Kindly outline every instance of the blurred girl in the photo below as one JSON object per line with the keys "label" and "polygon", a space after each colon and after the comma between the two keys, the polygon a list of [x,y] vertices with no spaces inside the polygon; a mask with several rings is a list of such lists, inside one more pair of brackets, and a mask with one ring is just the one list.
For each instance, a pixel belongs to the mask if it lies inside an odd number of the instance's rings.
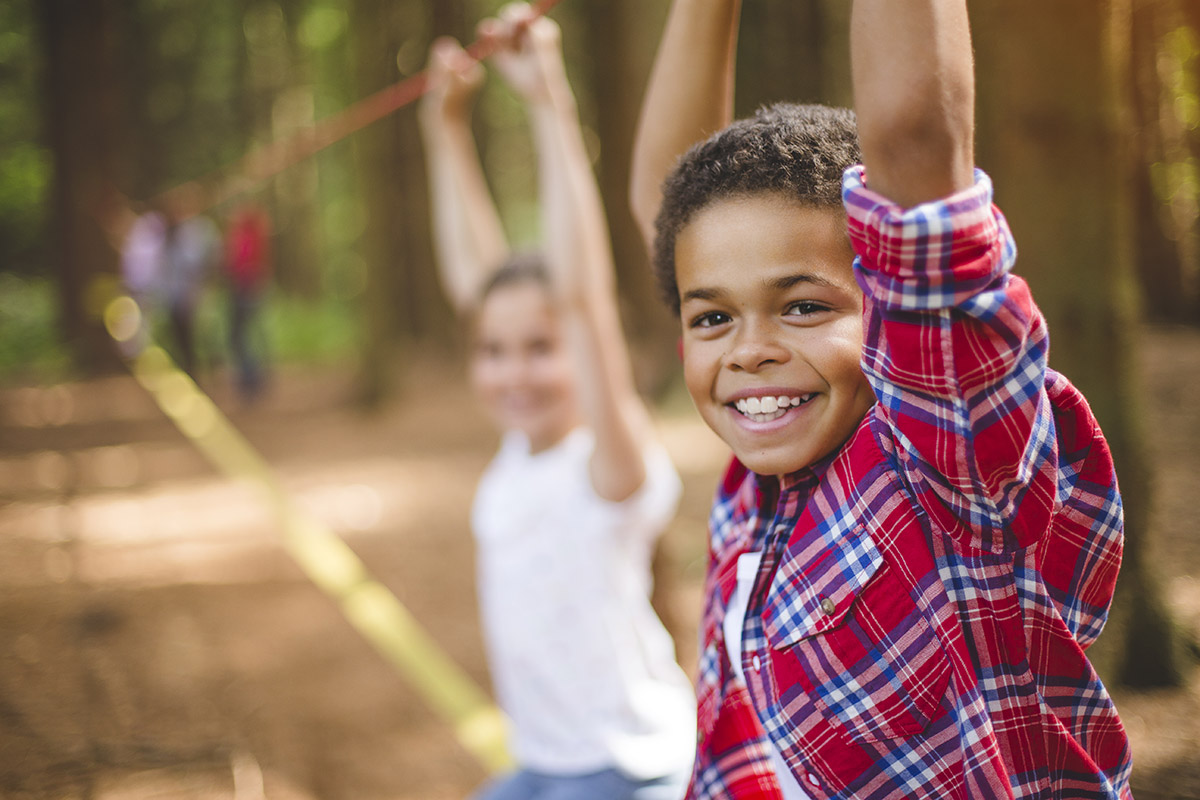
{"label": "blurred girl", "polygon": [[650,605],[650,564],[655,541],[675,513],[680,481],[636,392],[618,315],[607,225],[582,140],[574,99],[564,73],[558,26],[517,3],[480,25],[479,38],[496,53],[490,60],[526,105],[537,154],[544,246],[539,254],[511,254],[482,174],[468,122],[470,101],[482,81],[483,71],[453,40],[437,40],[430,54],[430,87],[420,111],[430,182],[435,238],[443,287],[460,313],[473,323],[472,383],[483,406],[503,433],[502,441],[477,490],[473,511],[482,617],[495,693],[512,723],[512,747],[520,769],[482,790],[485,800],[678,799],[690,770],[694,738],[694,700],[688,681],[674,660],[673,642]]}

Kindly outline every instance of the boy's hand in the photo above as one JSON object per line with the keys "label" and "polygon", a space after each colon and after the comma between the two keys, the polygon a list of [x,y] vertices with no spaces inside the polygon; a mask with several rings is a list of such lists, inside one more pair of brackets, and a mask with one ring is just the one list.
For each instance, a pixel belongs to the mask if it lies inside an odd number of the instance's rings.
{"label": "boy's hand", "polygon": [[563,91],[567,84],[561,48],[561,33],[557,24],[548,18],[537,16],[527,3],[511,3],[502,9],[498,18],[483,20],[478,27],[478,35],[481,43],[494,49],[491,60],[498,71],[528,105],[544,105],[570,97],[569,90]]}
{"label": "boy's hand", "polygon": [[465,121],[469,113],[470,106],[485,77],[483,67],[462,48],[457,41],[449,37],[440,37],[431,44],[426,74],[428,87],[420,102],[420,115],[428,122],[455,121]]}

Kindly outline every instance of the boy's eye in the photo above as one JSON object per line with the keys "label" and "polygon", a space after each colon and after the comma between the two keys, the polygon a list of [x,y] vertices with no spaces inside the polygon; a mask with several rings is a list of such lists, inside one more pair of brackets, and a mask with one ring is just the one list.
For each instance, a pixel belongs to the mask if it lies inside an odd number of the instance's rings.
{"label": "boy's eye", "polygon": [[712,328],[726,323],[730,321],[729,315],[719,311],[709,311],[698,315],[689,322],[689,327],[694,328]]}
{"label": "boy's eye", "polygon": [[789,304],[785,311],[785,315],[792,316],[807,316],[817,314],[828,310],[828,306],[809,300],[803,300]]}

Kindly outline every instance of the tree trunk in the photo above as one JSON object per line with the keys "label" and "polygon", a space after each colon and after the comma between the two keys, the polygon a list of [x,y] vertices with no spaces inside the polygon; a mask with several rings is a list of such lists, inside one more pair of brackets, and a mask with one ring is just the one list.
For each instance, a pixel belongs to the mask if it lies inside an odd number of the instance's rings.
{"label": "tree trunk", "polygon": [[1189,31],[1178,0],[1140,0],[1133,14],[1133,62],[1136,151],[1141,158],[1134,175],[1138,220],[1138,272],[1148,314],[1158,319],[1185,322],[1200,305],[1200,254],[1197,173],[1194,161],[1195,136],[1188,131],[1189,121],[1181,118],[1178,102],[1188,94],[1187,77],[1190,60],[1200,62],[1189,49]]}
{"label": "tree trunk", "polygon": [[[265,134],[267,141],[285,141],[315,124],[315,103],[308,50],[298,42],[298,27],[308,4],[302,0],[286,0],[280,3],[282,18],[268,48],[258,47],[269,55],[250,59],[252,81],[257,94],[256,131]],[[317,198],[319,177],[317,157],[309,156],[271,178],[270,191],[273,224],[280,235],[275,238],[274,277],[278,285],[289,294],[309,299],[319,298],[323,290],[320,229]]]}
{"label": "tree trunk", "polygon": [[[359,376],[359,402],[369,409],[377,406],[394,391],[392,379],[396,355],[394,347],[397,316],[393,301],[398,294],[398,265],[392,262],[388,218],[394,207],[391,176],[395,166],[391,144],[393,120],[386,117],[354,135],[353,146],[360,193],[367,222],[356,247],[366,266],[366,290],[362,295],[364,327],[364,337]],[[354,0],[351,9],[351,38],[358,94],[365,97],[394,81],[394,69],[387,54],[395,50],[390,47],[385,22],[388,17],[383,0]]]}
{"label": "tree trunk", "polygon": [[978,66],[980,110],[979,162],[996,178],[997,200],[1013,227],[1020,254],[1016,270],[1028,279],[1050,325],[1052,366],[1067,375],[1087,397],[1105,433],[1116,461],[1126,512],[1125,556],[1108,634],[1092,655],[1098,666],[1128,685],[1170,685],[1180,681],[1177,641],[1156,574],[1148,561],[1151,467],[1140,430],[1139,383],[1135,358],[1138,317],[1133,265],[1134,217],[1130,201],[1130,172],[1136,163],[1127,137],[1130,87],[1130,0],[991,0],[972,5]]}
{"label": "tree trunk", "polygon": [[[1186,120],[1185,133],[1189,163],[1194,188],[1200,186],[1200,130],[1200,4],[1194,0],[1175,0],[1181,15],[1181,25],[1177,32],[1181,35],[1182,75],[1181,97],[1173,98],[1190,109],[1190,118]],[[1183,274],[1187,296],[1179,321],[1200,326],[1200,254]],[[1200,243],[1200,214],[1192,220],[1192,240]]]}
{"label": "tree trunk", "polygon": [[761,106],[781,101],[810,103],[828,101],[823,90],[825,61],[822,57],[822,49],[826,39],[823,23],[824,9],[820,0],[760,0],[744,3],[740,25],[736,89],[735,96],[738,118],[750,115]]}
{"label": "tree trunk", "polygon": [[114,58],[114,23],[116,6],[113,0],[43,0],[35,4],[45,56],[45,92],[46,133],[54,159],[55,174],[51,198],[53,241],[59,289],[60,330],[79,367],[90,372],[111,370],[120,366],[116,351],[102,324],[99,302],[106,285],[115,286],[118,260],[115,247],[105,229],[117,186],[120,142],[118,88]]}
{"label": "tree trunk", "polygon": [[127,128],[131,144],[130,150],[138,155],[129,161],[127,171],[129,183],[127,191],[134,198],[147,198],[162,190],[166,168],[164,151],[169,140],[151,122],[148,106],[152,83],[158,73],[153,44],[157,39],[159,31],[154,28],[152,15],[147,12],[145,0],[135,0],[120,8],[122,41],[128,45],[121,48],[122,81],[126,89],[122,111],[124,116],[130,123]]}
{"label": "tree trunk", "polygon": [[[363,204],[367,218],[359,249],[367,266],[367,289],[364,295],[366,328],[360,385],[360,400],[371,408],[395,391],[396,370],[403,367],[401,348],[417,342],[450,341],[455,322],[438,284],[430,240],[430,223],[422,151],[414,108],[405,108],[356,134],[354,144]],[[354,0],[351,24],[360,96],[366,96],[398,81],[396,54],[404,48],[417,48],[422,56],[414,61],[416,68],[423,66],[429,35],[413,37],[424,14],[418,1]],[[437,18],[438,24],[454,25],[444,11]]]}
{"label": "tree trunk", "polygon": [[675,343],[679,325],[659,298],[644,245],[629,208],[628,190],[633,138],[642,96],[654,52],[656,28],[645,23],[645,4],[639,0],[591,0],[577,7],[575,16],[559,13],[564,30],[564,55],[572,70],[572,81],[585,130],[596,133],[589,141],[599,145],[595,167],[609,225],[623,317],[640,388],[655,396],[663,390],[678,369]]}

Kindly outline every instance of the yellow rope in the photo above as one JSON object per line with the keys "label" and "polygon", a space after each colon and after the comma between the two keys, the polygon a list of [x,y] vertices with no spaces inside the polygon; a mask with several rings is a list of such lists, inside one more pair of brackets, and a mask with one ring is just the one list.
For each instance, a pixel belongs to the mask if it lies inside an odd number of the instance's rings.
{"label": "yellow rope", "polygon": [[338,603],[346,619],[405,677],[438,714],[451,724],[459,742],[491,773],[513,766],[505,741],[506,722],[501,712],[463,670],[451,661],[391,592],[369,574],[359,557],[332,530],[297,507],[283,490],[269,466],[196,383],[175,364],[159,345],[135,346],[145,329],[137,302],[121,294],[107,302],[103,315],[108,332],[123,346],[137,350],[128,356],[132,373],[176,426],[224,475],[253,483],[263,490],[279,523],[286,551],[318,587]]}

